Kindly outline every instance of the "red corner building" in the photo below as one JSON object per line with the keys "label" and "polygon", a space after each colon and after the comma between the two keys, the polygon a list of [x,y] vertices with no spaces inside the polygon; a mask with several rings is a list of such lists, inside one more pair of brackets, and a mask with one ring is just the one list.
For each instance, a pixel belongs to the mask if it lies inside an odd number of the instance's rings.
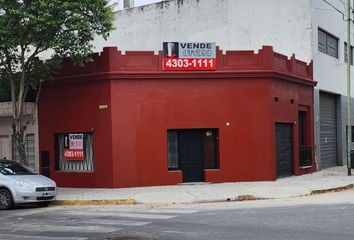
{"label": "red corner building", "polygon": [[257,53],[250,51],[228,51],[224,54],[218,48],[216,56],[217,68],[213,71],[162,71],[162,51],[157,55],[149,51],[127,51],[124,55],[114,47],[105,48],[102,53],[93,55],[93,62],[82,68],[74,66],[66,60],[61,75],[43,86],[39,103],[39,116],[40,160],[42,173],[51,177],[62,187],[105,187],[110,188],[178,184],[186,182],[225,182],[274,180],[280,177],[303,174],[316,171],[314,155],[313,102],[313,88],[316,83],[313,79],[312,62],[308,65],[292,57],[288,58],[273,51],[272,47],[265,46]]}

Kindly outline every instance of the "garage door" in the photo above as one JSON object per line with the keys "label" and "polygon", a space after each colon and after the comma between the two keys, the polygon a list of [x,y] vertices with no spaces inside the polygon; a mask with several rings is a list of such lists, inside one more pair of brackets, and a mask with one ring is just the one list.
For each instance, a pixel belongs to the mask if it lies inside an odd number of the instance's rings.
{"label": "garage door", "polygon": [[284,177],[293,175],[293,143],[292,124],[282,123],[276,123],[276,174],[278,178],[280,177]]}
{"label": "garage door", "polygon": [[321,169],[330,167],[337,166],[337,161],[338,157],[337,152],[337,127],[336,104],[336,96],[331,94],[324,93],[320,93],[320,152],[321,159],[320,164]]}

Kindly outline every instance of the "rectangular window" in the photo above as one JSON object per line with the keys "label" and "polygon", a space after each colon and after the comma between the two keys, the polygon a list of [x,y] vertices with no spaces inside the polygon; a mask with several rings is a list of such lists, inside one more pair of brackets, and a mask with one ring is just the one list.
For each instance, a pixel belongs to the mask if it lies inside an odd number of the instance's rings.
{"label": "rectangular window", "polygon": [[[345,41],[344,46],[344,61],[347,62],[347,44]],[[353,64],[353,46],[350,46],[350,62],[352,66]]]}
{"label": "rectangular window", "polygon": [[169,131],[168,134],[168,168],[172,170],[174,169],[178,169],[178,142],[177,138],[178,136],[176,131]]}
{"label": "rectangular window", "polygon": [[313,162],[313,146],[309,144],[311,144],[310,137],[311,137],[309,127],[310,121],[309,116],[309,112],[308,107],[303,106],[299,108],[301,109],[298,113],[298,119],[299,141],[299,159],[300,167],[307,167],[312,166]]}
{"label": "rectangular window", "polygon": [[63,134],[55,134],[56,148],[56,157],[55,168],[57,171],[78,172],[94,172],[93,159],[93,133],[67,133]]}
{"label": "rectangular window", "polygon": [[[33,134],[27,134],[25,138],[25,150],[29,166],[31,169],[35,169],[35,135]],[[19,163],[20,159],[19,152],[18,152],[15,141],[15,139],[13,136],[12,141],[12,160],[18,161]]]}
{"label": "rectangular window", "polygon": [[318,50],[329,55],[333,57],[338,58],[338,38],[321,29],[318,29]]}

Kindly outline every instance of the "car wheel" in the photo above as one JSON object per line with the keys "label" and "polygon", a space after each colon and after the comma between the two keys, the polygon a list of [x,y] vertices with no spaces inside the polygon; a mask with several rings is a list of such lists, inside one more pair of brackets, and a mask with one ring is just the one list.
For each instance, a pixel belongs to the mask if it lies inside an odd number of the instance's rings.
{"label": "car wheel", "polygon": [[4,210],[11,209],[14,205],[12,196],[10,192],[6,189],[0,189],[0,210]]}
{"label": "car wheel", "polygon": [[43,207],[47,207],[52,203],[49,201],[47,202],[41,202],[35,203],[38,205],[36,206]]}

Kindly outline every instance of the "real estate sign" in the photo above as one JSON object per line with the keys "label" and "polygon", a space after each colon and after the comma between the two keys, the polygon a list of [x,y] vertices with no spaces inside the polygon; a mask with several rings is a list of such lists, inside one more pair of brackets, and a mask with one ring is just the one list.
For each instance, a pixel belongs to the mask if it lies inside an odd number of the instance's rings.
{"label": "real estate sign", "polygon": [[64,136],[64,160],[77,160],[81,161],[84,160],[84,151],[83,138],[83,134],[68,134]]}
{"label": "real estate sign", "polygon": [[212,42],[194,42],[196,43],[188,42],[163,42],[163,70],[171,70],[169,71],[178,70],[216,70],[216,44]]}

